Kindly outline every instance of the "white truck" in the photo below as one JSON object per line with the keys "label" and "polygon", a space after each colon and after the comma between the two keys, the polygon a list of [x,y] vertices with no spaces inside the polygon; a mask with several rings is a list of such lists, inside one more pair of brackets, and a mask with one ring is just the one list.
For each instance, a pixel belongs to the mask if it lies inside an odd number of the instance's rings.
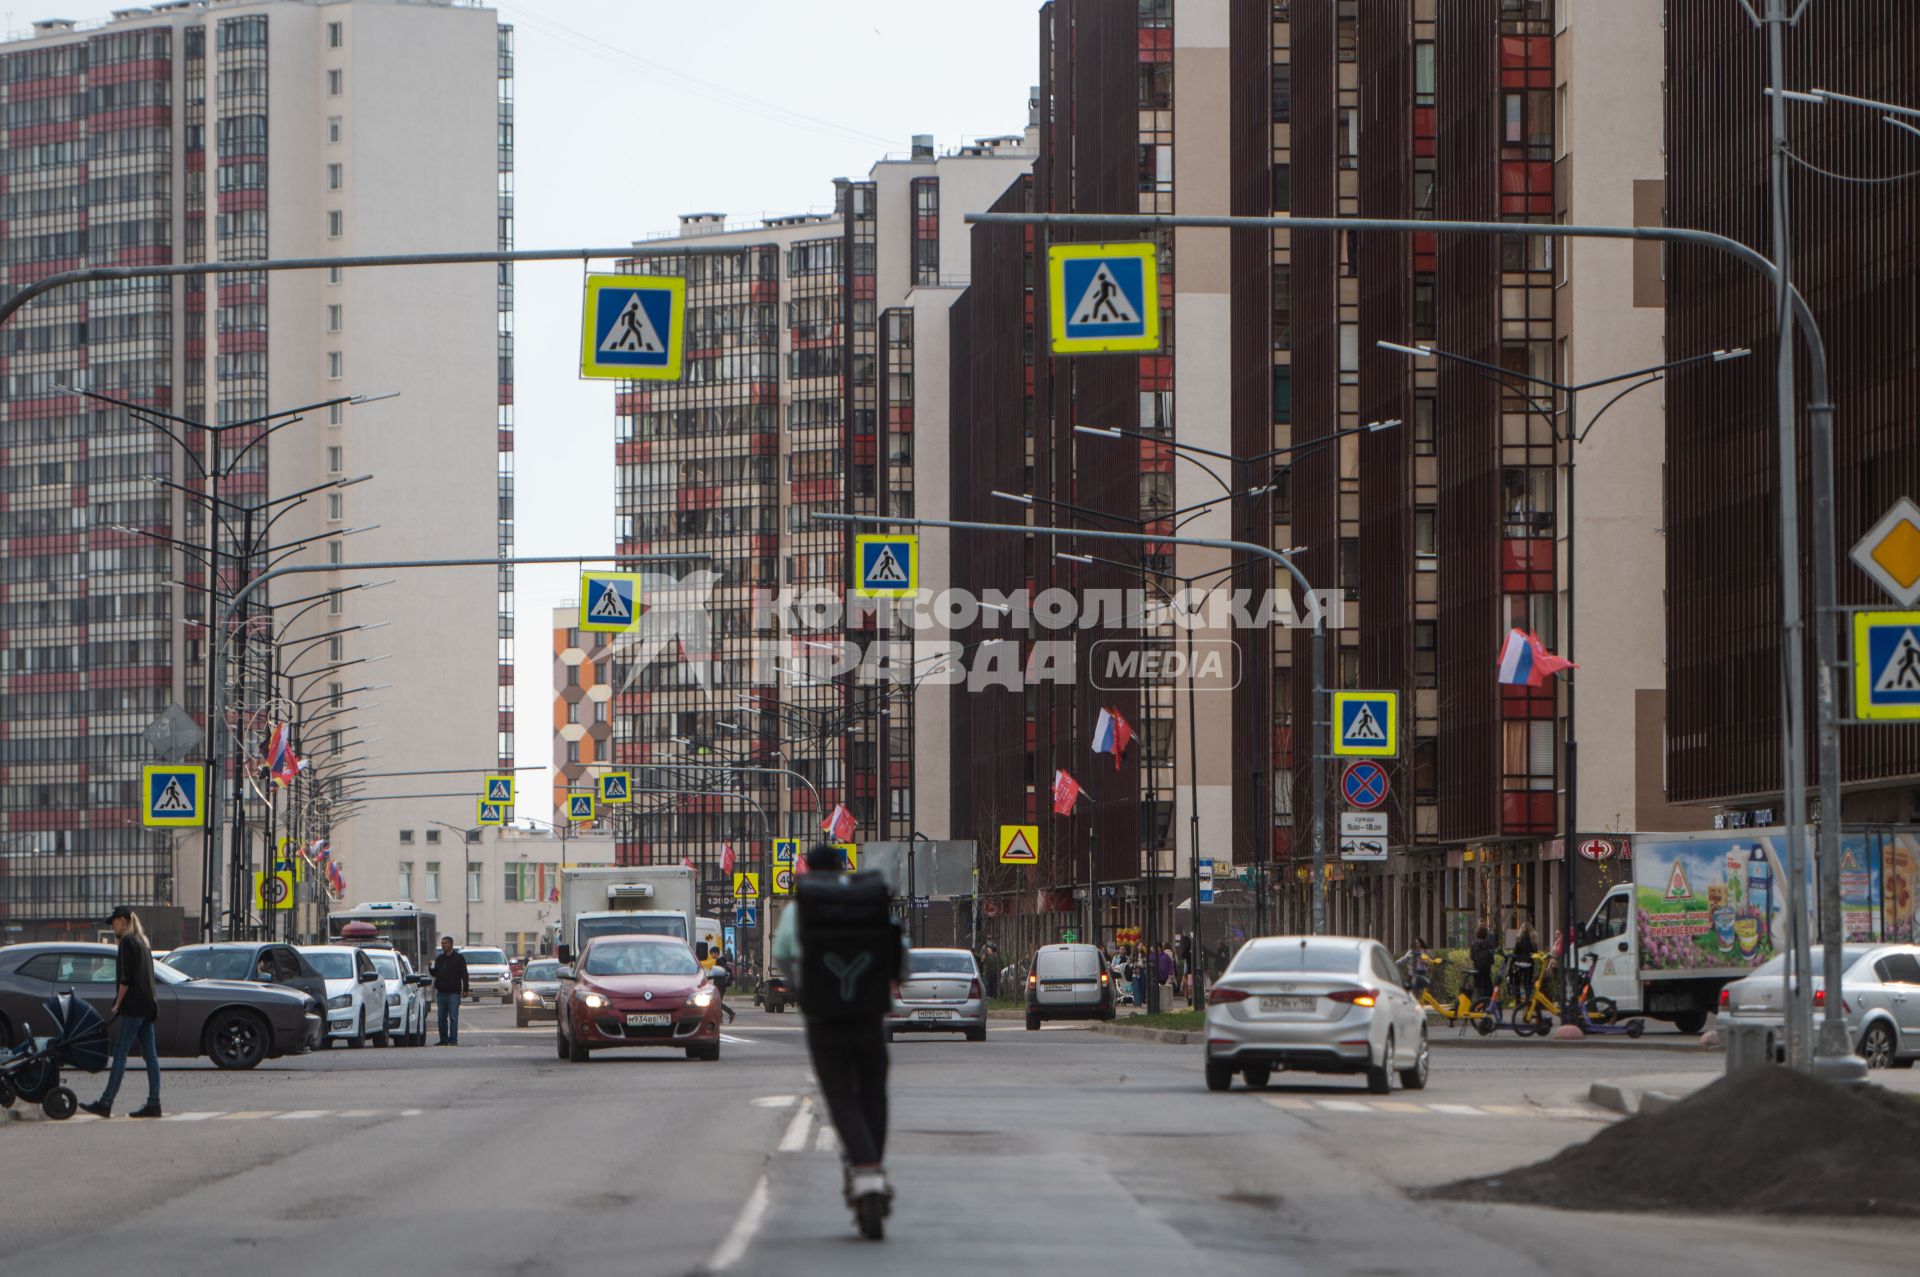
{"label": "white truck", "polygon": [[594,936],[614,934],[651,934],[672,936],[693,945],[700,940],[695,871],[684,866],[601,866],[561,870],[561,924],[555,950],[563,962],[571,962]]}

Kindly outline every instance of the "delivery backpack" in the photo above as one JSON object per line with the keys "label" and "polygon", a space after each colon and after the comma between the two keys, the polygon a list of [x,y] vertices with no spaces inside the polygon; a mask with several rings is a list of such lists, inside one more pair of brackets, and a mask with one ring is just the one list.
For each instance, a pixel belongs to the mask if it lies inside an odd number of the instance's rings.
{"label": "delivery backpack", "polygon": [[800,1008],[808,1018],[824,1021],[879,1021],[891,1006],[891,982],[899,977],[901,964],[901,932],[891,915],[889,890],[883,878],[875,873],[837,874],[815,872],[800,876],[794,884],[802,955],[799,998]]}

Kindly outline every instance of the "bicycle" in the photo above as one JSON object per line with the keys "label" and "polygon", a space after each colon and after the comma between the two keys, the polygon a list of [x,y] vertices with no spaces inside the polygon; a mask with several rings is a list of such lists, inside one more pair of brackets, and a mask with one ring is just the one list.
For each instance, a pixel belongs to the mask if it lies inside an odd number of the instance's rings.
{"label": "bicycle", "polygon": [[[1463,1030],[1469,1023],[1481,1037],[1491,1035],[1495,1026],[1495,1014],[1490,999],[1471,999],[1464,990],[1458,992],[1453,1005],[1444,1004],[1434,997],[1430,979],[1416,972],[1412,974],[1415,999],[1425,1012],[1437,1015],[1447,1022],[1457,1025]],[[1445,965],[1442,959],[1422,954],[1409,955],[1409,962],[1423,962],[1431,967]]]}
{"label": "bicycle", "polygon": [[1547,994],[1556,966],[1555,959],[1549,958],[1536,963],[1536,973],[1533,985],[1525,1002],[1515,1008],[1511,1025],[1517,1036],[1525,1037],[1537,1035],[1545,1036],[1553,1030],[1553,1020],[1561,1016],[1560,1006]]}

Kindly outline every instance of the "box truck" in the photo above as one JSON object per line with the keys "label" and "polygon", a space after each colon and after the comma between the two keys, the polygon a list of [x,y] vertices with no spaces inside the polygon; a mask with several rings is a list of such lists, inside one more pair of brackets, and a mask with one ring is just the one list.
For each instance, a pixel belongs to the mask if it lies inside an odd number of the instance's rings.
{"label": "box truck", "polygon": [[635,933],[673,936],[692,945],[700,941],[695,871],[685,866],[599,866],[561,870],[561,925],[555,949],[563,962],[570,962],[594,936]]}

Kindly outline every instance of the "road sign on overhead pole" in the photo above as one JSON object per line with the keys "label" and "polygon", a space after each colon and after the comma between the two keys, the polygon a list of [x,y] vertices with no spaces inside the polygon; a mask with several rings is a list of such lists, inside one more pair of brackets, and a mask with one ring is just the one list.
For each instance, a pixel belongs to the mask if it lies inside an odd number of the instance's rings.
{"label": "road sign on overhead pole", "polygon": [[630,633],[638,627],[641,608],[641,581],[638,573],[589,571],[581,573],[578,629],[598,633]]}
{"label": "road sign on overhead pole", "polygon": [[918,588],[918,536],[914,534],[864,534],[855,537],[855,592],[859,597],[878,598],[912,597]]}
{"label": "road sign on overhead pole", "polygon": [[627,772],[610,772],[597,777],[598,798],[602,804],[623,804],[631,801],[631,774]]}
{"label": "road sign on overhead pole", "polygon": [[1160,316],[1157,244],[1148,242],[1098,244],[1058,243],[1048,246],[1051,350],[1056,354],[1147,352],[1160,347]]}
{"label": "road sign on overhead pole", "polygon": [[1920,507],[1903,495],[1852,549],[1851,558],[1891,597],[1903,607],[1913,607],[1920,599]]}
{"label": "road sign on overhead pole", "polygon": [[504,826],[507,822],[507,809],[505,804],[491,801],[485,797],[478,799],[477,806],[476,824],[483,826]]}
{"label": "road sign on overhead pole", "polygon": [[499,804],[512,804],[515,800],[515,777],[509,774],[486,776],[483,781],[483,794],[487,802]]}
{"label": "road sign on overhead pole", "polygon": [[148,827],[189,827],[202,825],[205,821],[206,771],[202,765],[148,765],[143,768],[142,797],[143,801],[142,824]]}
{"label": "road sign on overhead pole", "polygon": [[1389,780],[1386,770],[1381,764],[1368,760],[1361,760],[1347,765],[1341,776],[1340,785],[1343,796],[1351,808],[1364,811],[1378,808],[1386,801],[1389,791]]}
{"label": "road sign on overhead pole", "polygon": [[582,328],[582,377],[630,380],[678,380],[682,372],[686,282],[683,278],[645,275],[589,275],[586,281]]}
{"label": "road sign on overhead pole", "polygon": [[1920,720],[1920,611],[1854,613],[1854,713],[1856,718],[1883,721]]}

